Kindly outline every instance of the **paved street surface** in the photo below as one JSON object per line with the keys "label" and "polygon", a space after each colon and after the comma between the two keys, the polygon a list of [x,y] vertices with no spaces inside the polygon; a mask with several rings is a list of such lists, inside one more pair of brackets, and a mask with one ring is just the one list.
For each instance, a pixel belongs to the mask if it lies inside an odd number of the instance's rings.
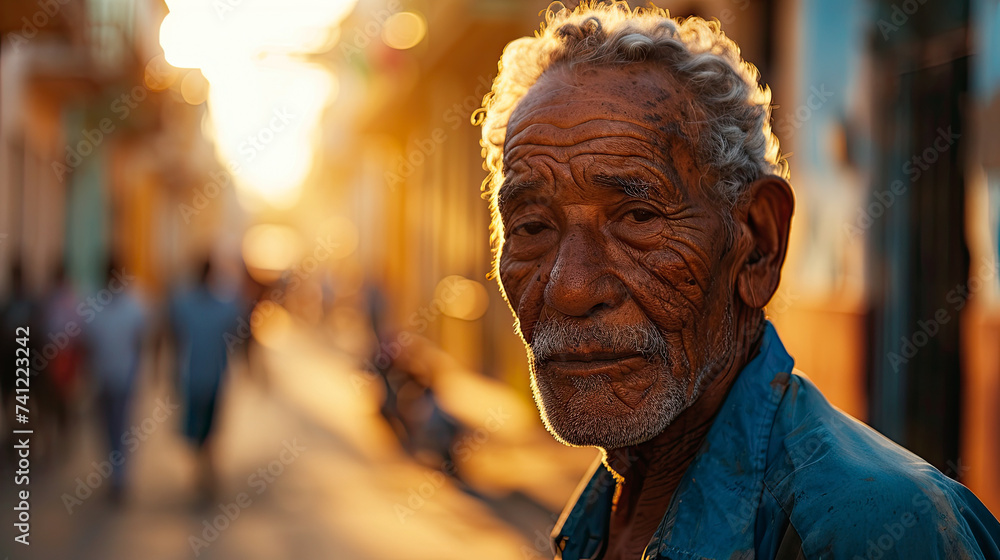
{"label": "paved street surface", "polygon": [[449,372],[438,391],[443,405],[467,427],[462,453],[454,459],[468,486],[463,487],[406,455],[377,410],[378,382],[357,370],[349,358],[312,330],[294,328],[275,337],[259,352],[254,376],[242,362],[234,366],[222,406],[217,436],[220,478],[213,506],[198,505],[194,453],[177,433],[182,414],[168,375],[153,375],[152,359],[145,366],[130,424],[137,429],[137,446],[129,456],[129,488],[121,506],[111,503],[100,464],[109,458],[91,411],[82,414],[69,447],[43,465],[33,465],[30,548],[14,543],[12,475],[8,467],[3,472],[0,559],[144,560],[206,559],[257,560],[490,559],[551,558],[545,538],[562,506],[596,453],[592,450],[563,448],[546,434],[531,403],[497,383],[442,360]]}

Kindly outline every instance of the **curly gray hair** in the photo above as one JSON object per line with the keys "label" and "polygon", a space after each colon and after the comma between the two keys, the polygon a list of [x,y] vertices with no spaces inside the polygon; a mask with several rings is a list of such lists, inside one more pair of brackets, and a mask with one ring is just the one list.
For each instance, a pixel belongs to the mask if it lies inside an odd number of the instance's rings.
{"label": "curly gray hair", "polygon": [[741,58],[739,47],[721,31],[719,23],[695,17],[672,19],[667,11],[659,8],[630,8],[625,1],[584,2],[574,9],[548,9],[540,31],[509,43],[504,50],[491,91],[485,95],[483,106],[473,117],[473,123],[482,125],[483,154],[488,175],[483,184],[484,197],[490,200],[493,245],[496,250],[503,235],[496,196],[504,179],[503,150],[508,120],[519,102],[545,71],[558,66],[623,64],[649,62],[660,65],[683,83],[696,98],[705,126],[695,141],[695,151],[718,176],[717,193],[732,207],[744,200],[747,186],[762,175],[773,174],[788,179],[788,164],[780,153],[778,140],[771,131],[771,97],[769,88],[758,86],[759,73],[755,67]]}

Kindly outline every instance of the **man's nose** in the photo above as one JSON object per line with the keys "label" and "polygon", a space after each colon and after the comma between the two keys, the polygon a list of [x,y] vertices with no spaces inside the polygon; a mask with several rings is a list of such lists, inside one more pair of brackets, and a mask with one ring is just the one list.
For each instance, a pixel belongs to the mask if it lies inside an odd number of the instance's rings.
{"label": "man's nose", "polygon": [[566,235],[561,242],[544,291],[545,303],[555,310],[568,316],[583,317],[591,316],[601,310],[617,307],[625,300],[627,292],[619,278],[612,274],[603,244],[595,235],[580,230]]}

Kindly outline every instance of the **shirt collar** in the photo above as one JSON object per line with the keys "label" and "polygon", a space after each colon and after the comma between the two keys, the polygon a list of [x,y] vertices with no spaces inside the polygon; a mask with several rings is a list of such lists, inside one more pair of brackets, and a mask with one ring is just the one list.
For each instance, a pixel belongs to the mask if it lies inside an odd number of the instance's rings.
{"label": "shirt collar", "polygon": [[[729,558],[734,551],[752,550],[754,545],[754,524],[760,499],[770,432],[778,405],[787,386],[794,363],[783,346],[772,324],[767,321],[759,352],[740,372],[716,417],[697,456],[688,468],[659,527],[647,547],[645,558],[663,554],[675,558]],[[598,464],[594,472],[578,491],[574,505],[564,513],[552,534],[558,557],[564,560],[583,560],[599,556],[605,547],[615,483],[606,467]]]}

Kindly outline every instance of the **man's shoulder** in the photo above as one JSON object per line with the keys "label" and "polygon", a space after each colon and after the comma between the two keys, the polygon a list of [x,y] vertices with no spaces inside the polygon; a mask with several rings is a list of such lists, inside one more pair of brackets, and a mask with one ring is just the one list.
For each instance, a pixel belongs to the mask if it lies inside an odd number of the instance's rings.
{"label": "man's shoulder", "polygon": [[[792,483],[825,484],[833,479],[852,488],[881,489],[891,490],[914,484],[932,484],[947,478],[916,455],[893,442],[875,430],[831,405],[809,379],[797,372],[789,377],[787,390],[779,405],[772,430],[765,481],[773,490]],[[797,496],[791,495],[787,498],[794,501]],[[838,490],[847,490],[843,485]]]}
{"label": "man's shoulder", "polygon": [[984,541],[983,553],[992,558],[986,548],[996,551],[996,541],[1000,541],[1000,525],[972,493],[914,454],[829,404],[815,386],[804,376],[792,375],[775,419],[764,482],[766,489],[785,512],[800,535],[809,557],[861,558],[934,557],[929,551],[938,551],[945,557],[983,557],[977,553]]}

